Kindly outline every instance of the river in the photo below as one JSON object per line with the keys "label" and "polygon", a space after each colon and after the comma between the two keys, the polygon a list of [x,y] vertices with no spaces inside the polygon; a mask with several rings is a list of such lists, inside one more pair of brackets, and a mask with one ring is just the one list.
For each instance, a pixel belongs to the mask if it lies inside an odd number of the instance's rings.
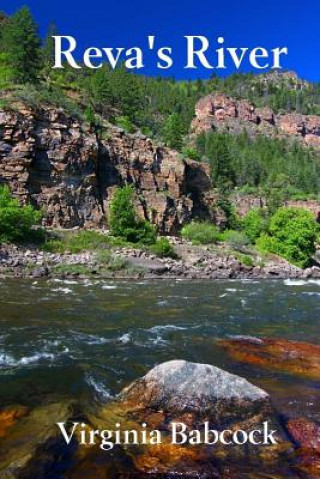
{"label": "river", "polygon": [[215,365],[239,375],[274,394],[280,403],[288,399],[284,392],[290,391],[299,408],[302,401],[310,411],[310,416],[319,418],[320,407],[314,404],[315,399],[319,402],[319,384],[282,373],[233,362],[216,342],[218,338],[243,335],[292,339],[319,344],[319,309],[320,281],[287,280],[283,281],[221,281],[217,282],[195,281],[70,281],[54,280],[42,281],[2,280],[1,285],[0,314],[0,406],[21,403],[32,406],[47,397],[72,397],[82,401],[105,401],[116,394],[131,381],[144,374],[156,364],[173,359],[182,359]]}

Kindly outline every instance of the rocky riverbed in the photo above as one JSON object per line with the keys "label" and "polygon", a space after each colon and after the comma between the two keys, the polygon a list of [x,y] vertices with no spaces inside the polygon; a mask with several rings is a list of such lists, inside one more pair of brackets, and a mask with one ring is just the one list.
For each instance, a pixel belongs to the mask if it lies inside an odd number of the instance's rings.
{"label": "rocky riverbed", "polygon": [[[85,412],[79,411],[75,402],[43,404],[33,409],[18,405],[0,410],[0,477],[13,478],[53,477],[59,463],[59,477],[67,479],[78,479],[83,477],[108,478],[222,478],[226,479],[251,478],[317,478],[319,473],[320,431],[319,425],[303,417],[286,419],[277,411],[269,394],[245,379],[211,365],[175,360],[158,365],[141,378],[136,380],[111,401]],[[59,428],[70,436],[69,446],[59,432]],[[242,443],[255,430],[254,443]],[[265,429],[265,440],[257,444],[258,436]],[[287,342],[287,347],[299,350],[299,344]],[[312,362],[315,346],[309,345]],[[95,439],[90,441],[90,432],[95,430]],[[303,347],[307,356],[308,344]],[[223,434],[223,441],[215,440]],[[55,428],[58,417],[60,425]],[[319,360],[319,349],[315,360]]]}
{"label": "rocky riverbed", "polygon": [[88,251],[75,254],[67,252],[61,254],[45,252],[32,245],[19,246],[15,245],[0,245],[0,277],[30,278],[53,277],[62,277],[85,278],[93,276],[99,278],[144,278],[149,279],[162,278],[173,279],[177,278],[196,279],[295,279],[320,278],[320,268],[317,264],[304,270],[296,267],[283,260],[273,256],[263,259],[256,255],[250,256],[250,265],[247,264],[248,255],[231,251],[222,245],[213,247],[196,246],[176,238],[171,238],[177,258],[160,258],[144,250],[132,248],[111,247],[104,250],[105,254],[100,255],[101,251]]}

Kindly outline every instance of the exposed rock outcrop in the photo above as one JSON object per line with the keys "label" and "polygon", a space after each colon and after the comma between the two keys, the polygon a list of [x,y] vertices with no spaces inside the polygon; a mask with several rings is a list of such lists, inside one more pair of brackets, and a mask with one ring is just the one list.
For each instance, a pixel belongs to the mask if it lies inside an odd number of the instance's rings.
{"label": "exposed rock outcrop", "polygon": [[257,108],[247,100],[237,100],[221,93],[217,93],[201,98],[196,105],[195,113],[196,115],[191,126],[191,131],[196,134],[211,130],[226,131],[237,134],[241,132],[245,129],[252,135],[263,133],[271,137],[292,137],[309,146],[320,148],[320,117],[313,115],[287,114],[275,114],[271,108]]}
{"label": "exposed rock outcrop", "polygon": [[103,216],[103,210],[99,198],[98,186],[96,174],[98,162],[98,147],[95,135],[83,130],[79,122],[57,110],[49,110],[35,111],[21,108],[19,112],[9,111],[1,111],[0,116],[0,178],[9,184],[14,195],[23,203],[30,201],[44,209],[46,225],[54,227],[96,226],[101,224]]}
{"label": "exposed rock outcrop", "polygon": [[[55,228],[100,228],[106,224],[111,200],[116,187],[129,183],[135,186],[135,202],[140,215],[157,225],[160,233],[175,235],[184,223],[194,218],[211,219],[221,226],[224,220],[215,204],[217,198],[209,192],[211,187],[209,165],[189,160],[183,160],[177,152],[158,145],[141,134],[130,135],[112,125],[105,125],[98,134],[74,117],[67,115],[61,110],[52,108],[34,109],[20,106],[19,110],[0,110],[0,183],[8,183],[15,197],[23,204],[30,202],[44,210],[44,225]],[[253,133],[263,132],[271,136],[284,135],[299,138],[306,144],[316,146],[320,139],[320,118],[316,116],[288,115],[276,115],[269,108],[257,109],[246,100],[238,101],[221,94],[201,98],[196,107],[196,117],[191,125],[195,134],[212,128],[234,132],[242,132],[244,127]],[[239,203],[239,211],[245,213],[253,206],[265,206],[265,200],[254,199],[254,205],[250,201],[235,198],[235,205]],[[320,214],[319,201],[294,204],[311,210],[318,219]]]}
{"label": "exposed rock outcrop", "polygon": [[[237,194],[232,194],[231,199],[232,203],[235,205],[237,213],[241,216],[245,216],[252,208],[267,208],[268,204],[268,200],[265,196],[261,196]],[[311,212],[314,216],[317,221],[320,222],[320,201],[316,200],[286,200],[283,205],[287,207],[302,208]]]}
{"label": "exposed rock outcrop", "polygon": [[30,201],[43,209],[45,213],[45,225],[53,227],[98,227],[103,226],[115,186],[132,183],[136,190],[136,202],[142,216],[154,222],[161,232],[173,233],[196,212],[202,212],[206,217],[208,213],[204,197],[205,193],[210,187],[208,167],[191,161],[183,161],[177,152],[158,146],[142,135],[128,135],[121,130],[110,126],[105,128],[99,136],[76,119],[67,115],[63,111],[50,108],[35,110],[21,107],[19,111],[0,111],[0,181],[8,183],[14,194],[23,203]]}

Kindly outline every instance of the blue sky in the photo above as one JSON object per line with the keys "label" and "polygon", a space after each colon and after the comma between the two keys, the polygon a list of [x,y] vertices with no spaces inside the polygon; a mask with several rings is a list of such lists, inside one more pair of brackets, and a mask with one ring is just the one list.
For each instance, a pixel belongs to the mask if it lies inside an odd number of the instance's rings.
{"label": "blue sky", "polygon": [[[10,14],[23,5],[29,6],[40,27],[40,34],[44,35],[50,20],[56,21],[60,35],[72,35],[77,39],[79,50],[91,46],[104,47],[117,46],[125,47],[140,46],[146,51],[146,37],[151,34],[156,36],[156,46],[171,46],[173,50],[174,66],[165,74],[179,78],[206,78],[212,73],[203,67],[193,71],[184,69],[186,54],[186,42],[183,35],[206,35],[212,44],[212,56],[218,36],[224,36],[226,47],[250,47],[262,46],[269,49],[280,46],[288,46],[289,54],[284,63],[285,69],[293,69],[303,78],[313,81],[320,81],[320,2],[313,0],[268,0],[258,2],[254,0],[160,0],[119,0],[115,1],[103,0],[82,1],[78,0],[1,0],[0,9]],[[164,74],[155,67],[155,57],[146,56],[145,74]],[[248,71],[248,64],[240,71]],[[233,73],[230,67],[226,73]],[[209,53],[208,60],[214,59]]]}

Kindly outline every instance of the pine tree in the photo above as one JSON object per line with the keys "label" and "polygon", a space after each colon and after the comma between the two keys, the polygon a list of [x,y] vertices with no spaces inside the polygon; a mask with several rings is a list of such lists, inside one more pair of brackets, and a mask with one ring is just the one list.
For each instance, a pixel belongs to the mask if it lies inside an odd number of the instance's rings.
{"label": "pine tree", "polygon": [[177,113],[173,113],[169,115],[163,126],[163,138],[167,146],[168,146],[177,150],[181,150],[183,139],[183,127],[180,115]]}
{"label": "pine tree", "polygon": [[114,70],[110,78],[110,84],[114,97],[115,106],[123,116],[127,116],[134,124],[137,121],[141,110],[141,105],[143,102],[143,97],[141,89],[141,85],[138,76],[128,71],[123,64]]}
{"label": "pine tree", "polygon": [[210,134],[207,136],[206,147],[206,156],[210,159],[212,180],[216,186],[223,190],[228,189],[235,186],[235,173],[232,164],[232,158],[229,147],[230,139],[228,135],[220,134]]}
{"label": "pine tree", "polygon": [[87,89],[89,96],[89,102],[92,104],[93,108],[104,116],[109,116],[112,107],[114,102],[114,97],[111,85],[110,84],[110,79],[111,73],[107,67],[103,67],[90,76],[87,83]]}
{"label": "pine tree", "polygon": [[0,53],[4,51],[4,47],[3,40],[5,30],[7,27],[9,21],[8,17],[4,13],[0,11]]}
{"label": "pine tree", "polygon": [[40,39],[37,30],[37,26],[32,16],[28,7],[23,7],[12,16],[4,34],[4,47],[9,58],[9,62],[13,75],[13,80],[17,83],[33,83],[37,82],[40,69],[41,69],[41,58]]}
{"label": "pine tree", "polygon": [[6,51],[4,39],[5,38],[5,34],[9,24],[9,18],[2,12],[0,12],[0,89],[8,84],[12,83],[12,71],[9,64],[9,56]]}
{"label": "pine tree", "polygon": [[127,241],[135,243],[140,242],[147,244],[154,244],[156,240],[156,228],[147,221],[140,218],[136,213],[134,202],[134,187],[129,185],[121,188],[117,188],[115,191],[110,210],[110,223],[111,235],[122,238]]}
{"label": "pine tree", "polygon": [[43,48],[43,70],[46,77],[49,78],[52,67],[54,63],[55,55],[54,41],[53,36],[59,35],[58,34],[56,24],[52,22],[53,23],[50,23],[48,31]]}

